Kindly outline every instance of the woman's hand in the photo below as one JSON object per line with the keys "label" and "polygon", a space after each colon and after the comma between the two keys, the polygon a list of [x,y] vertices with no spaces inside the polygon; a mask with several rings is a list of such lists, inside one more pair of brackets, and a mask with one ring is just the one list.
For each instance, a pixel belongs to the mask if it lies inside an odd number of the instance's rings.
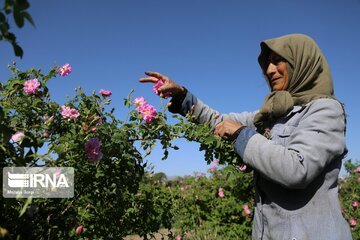
{"label": "woman's hand", "polygon": [[225,139],[226,140],[231,139],[232,135],[241,127],[244,125],[229,119],[224,119],[222,122],[218,123],[215,127],[214,134],[219,136]]}
{"label": "woman's hand", "polygon": [[186,90],[181,86],[168,77],[157,72],[145,72],[145,73],[148,77],[141,78],[138,80],[142,83],[150,82],[152,83],[156,83],[159,81],[163,81],[164,83],[162,86],[157,89],[158,92],[161,97],[164,96],[170,96],[174,97],[174,96],[183,94]]}

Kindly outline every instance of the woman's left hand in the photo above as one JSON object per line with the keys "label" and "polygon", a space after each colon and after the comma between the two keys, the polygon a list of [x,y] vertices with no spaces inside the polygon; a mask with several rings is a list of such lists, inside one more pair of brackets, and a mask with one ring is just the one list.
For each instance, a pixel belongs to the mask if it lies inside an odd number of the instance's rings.
{"label": "woman's left hand", "polygon": [[237,130],[244,125],[229,119],[226,119],[216,125],[215,127],[214,134],[219,136],[225,139],[226,140],[230,138],[235,132]]}

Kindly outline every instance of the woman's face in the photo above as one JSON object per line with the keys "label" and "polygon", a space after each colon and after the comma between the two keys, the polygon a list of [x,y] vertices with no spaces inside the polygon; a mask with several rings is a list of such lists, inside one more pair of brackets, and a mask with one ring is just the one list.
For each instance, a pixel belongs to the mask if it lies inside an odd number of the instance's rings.
{"label": "woman's face", "polygon": [[289,85],[288,72],[288,68],[285,59],[273,52],[272,51],[269,55],[267,68],[266,70],[266,74],[269,80],[270,85],[273,92],[274,91],[287,90],[287,89]]}

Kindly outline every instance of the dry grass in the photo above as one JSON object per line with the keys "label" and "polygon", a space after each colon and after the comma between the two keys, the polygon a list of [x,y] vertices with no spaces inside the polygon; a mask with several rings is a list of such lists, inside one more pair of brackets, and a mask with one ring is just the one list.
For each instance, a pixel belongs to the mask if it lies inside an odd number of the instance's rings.
{"label": "dry grass", "polygon": [[[162,229],[160,230],[159,231],[159,232],[154,234],[155,236],[154,240],[168,240],[170,239],[166,236],[171,232],[166,229]],[[142,240],[144,239],[137,235],[130,235],[126,237],[125,236],[124,240]]]}

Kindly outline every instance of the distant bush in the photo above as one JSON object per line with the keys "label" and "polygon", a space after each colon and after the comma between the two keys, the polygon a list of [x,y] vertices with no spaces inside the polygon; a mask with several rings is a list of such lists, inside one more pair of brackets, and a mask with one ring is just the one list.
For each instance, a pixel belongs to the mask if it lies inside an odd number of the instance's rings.
{"label": "distant bush", "polygon": [[360,197],[360,166],[359,162],[352,162],[351,160],[347,160],[344,165],[348,175],[343,178],[339,180],[340,189],[339,191],[341,204],[342,206],[342,211],[345,218],[348,222],[351,228],[352,232],[353,239],[360,239],[360,211],[359,207]]}

